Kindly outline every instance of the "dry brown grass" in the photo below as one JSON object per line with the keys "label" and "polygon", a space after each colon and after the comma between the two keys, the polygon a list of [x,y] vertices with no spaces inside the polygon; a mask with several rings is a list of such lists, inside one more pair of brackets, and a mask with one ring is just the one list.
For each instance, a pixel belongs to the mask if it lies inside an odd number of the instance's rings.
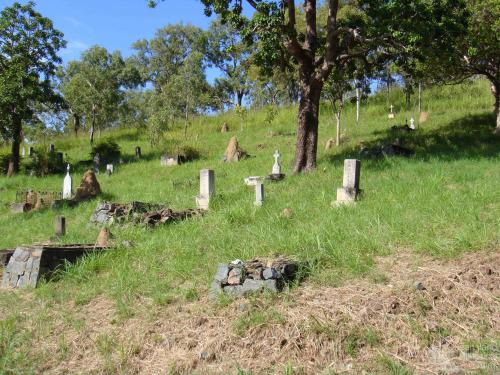
{"label": "dry brown grass", "polygon": [[[237,366],[255,374],[282,374],[290,363],[298,374],[339,373],[389,373],[389,369],[381,363],[381,357],[400,364],[419,374],[456,374],[481,369],[491,374],[500,368],[498,342],[500,330],[500,255],[499,251],[469,255],[459,260],[444,262],[406,253],[379,259],[376,269],[369,278],[349,281],[337,288],[306,284],[279,296],[235,300],[225,304],[210,304],[206,298],[190,303],[175,302],[161,308],[150,308],[150,301],[137,301],[137,313],[129,319],[119,319],[114,305],[102,296],[83,306],[67,306],[73,311],[72,325],[62,313],[52,316],[56,322],[51,333],[52,340],[45,340],[35,349],[59,354],[62,345],[66,347],[66,357],[54,355],[45,362],[44,372],[48,374],[73,373],[116,373],[131,374],[190,373],[207,374],[236,373]],[[417,290],[415,282],[421,282],[425,290]],[[201,352],[206,352],[206,358],[200,359]]]}

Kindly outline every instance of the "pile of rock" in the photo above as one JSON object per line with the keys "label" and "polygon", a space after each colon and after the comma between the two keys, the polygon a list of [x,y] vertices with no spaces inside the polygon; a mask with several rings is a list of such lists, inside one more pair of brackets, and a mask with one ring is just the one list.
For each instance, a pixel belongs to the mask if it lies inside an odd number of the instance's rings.
{"label": "pile of rock", "polygon": [[230,140],[224,155],[223,160],[225,162],[236,162],[244,158],[248,157],[248,156],[247,152],[239,147],[239,144],[236,136],[233,136]]}
{"label": "pile of rock", "polygon": [[175,211],[163,205],[138,202],[134,202],[125,204],[106,202],[100,202],[91,217],[91,222],[103,224],[120,223],[125,223],[129,222],[137,224],[142,224],[150,226],[154,226],[170,222],[182,220],[203,214],[201,210],[191,209],[180,211]]}
{"label": "pile of rock", "polygon": [[284,285],[294,280],[297,274],[298,268],[298,264],[283,257],[270,259],[255,259],[244,262],[240,260],[236,260],[228,264],[219,264],[218,268],[211,286],[209,295],[212,299],[223,293],[232,296],[242,296],[251,293],[266,290],[277,292],[283,289]]}

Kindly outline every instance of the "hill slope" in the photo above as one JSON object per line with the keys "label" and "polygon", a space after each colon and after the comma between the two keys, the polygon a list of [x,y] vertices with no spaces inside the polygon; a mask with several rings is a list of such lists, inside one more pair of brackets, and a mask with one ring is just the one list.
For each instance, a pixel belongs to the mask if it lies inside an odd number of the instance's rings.
{"label": "hill slope", "polygon": [[[58,280],[41,285],[37,290],[22,292],[1,291],[0,372],[9,373],[136,373],[156,373],[160,370],[185,373],[236,372],[238,367],[258,373],[310,373],[347,370],[357,374],[361,369],[383,373],[425,372],[429,363],[421,360],[436,346],[459,351],[458,357],[447,357],[453,368],[484,368],[487,373],[498,365],[499,321],[498,284],[491,290],[489,281],[478,285],[478,301],[460,301],[453,294],[439,313],[446,317],[435,327],[428,326],[428,305],[434,306],[432,290],[423,296],[411,291],[411,264],[422,265],[442,276],[462,272],[467,262],[477,259],[472,272],[477,273],[489,264],[493,277],[498,277],[500,237],[500,139],[491,136],[492,106],[486,83],[478,80],[472,84],[434,89],[424,92],[424,110],[431,114],[415,133],[393,134],[387,115],[388,99],[382,95],[372,97],[362,108],[361,124],[354,125],[354,108],[349,104],[344,115],[346,141],[338,148],[323,150],[326,140],[334,135],[333,117],[328,106],[322,108],[317,171],[308,175],[288,176],[282,183],[266,185],[266,200],[262,209],[253,207],[253,190],[243,184],[243,177],[270,173],[275,148],[281,151],[286,174],[292,167],[296,109],[281,109],[272,124],[264,124],[265,112],[250,112],[244,120],[232,114],[200,118],[188,128],[187,141],[181,126],[169,130],[161,147],[151,149],[145,137],[132,130],[104,133],[118,142],[131,163],[119,165],[113,177],[99,176],[105,199],[121,202],[137,201],[167,203],[178,210],[194,206],[199,168],[215,169],[217,194],[209,215],[152,230],[133,226],[112,226],[118,249],[102,256],[89,257],[57,276]],[[277,253],[290,255],[308,264],[307,283],[278,297],[206,304],[206,292],[217,263]],[[54,216],[65,215],[69,231],[63,243],[93,243],[100,229],[87,223],[96,204],[95,200],[70,209],[14,215],[8,209],[17,189],[31,188],[53,190],[62,187],[62,176],[39,178],[20,176],[10,179],[0,177],[0,248],[45,241],[52,236]],[[411,158],[363,159],[361,174],[362,200],[354,206],[331,209],[337,187],[341,185],[343,159],[358,156],[361,143],[368,147],[391,142],[396,138],[417,153]],[[351,308],[360,308],[371,299],[361,290],[395,298],[412,297],[402,302],[402,313],[385,328],[353,315],[343,294],[351,292],[361,298]],[[162,168],[158,160],[164,149],[186,144],[200,150],[202,159],[178,167]],[[294,350],[266,354],[265,345],[245,355],[243,343],[264,342],[278,346],[278,341],[264,341],[269,335],[291,340],[276,332],[296,332]],[[65,152],[72,162],[89,158],[86,138],[62,138],[55,141],[56,148]],[[219,161],[232,134],[253,157],[238,163],[226,164]],[[395,104],[398,124],[415,113],[403,111],[403,96],[396,91],[389,102]],[[346,302],[342,314],[320,315],[319,310],[330,310],[337,300]],[[439,290],[449,278],[433,279],[428,273],[416,274]],[[384,271],[382,256],[407,259]],[[460,257],[465,253],[478,253],[467,258],[438,264],[427,256],[448,259]],[[206,320],[219,331],[210,336],[201,336]],[[132,157],[136,144],[142,147],[144,158],[135,162]],[[460,324],[464,312],[476,314],[470,324]],[[471,308],[450,316],[453,303]],[[407,340],[391,342],[402,326]],[[202,350],[215,354],[215,358],[199,360]],[[219,133],[219,126],[228,121],[230,133]],[[120,247],[121,240],[134,242],[134,248]],[[294,212],[289,219],[281,215],[285,207]],[[227,341],[220,336],[220,330],[232,331]],[[377,317],[382,320],[391,312],[384,309]],[[396,343],[409,343],[404,354]],[[73,177],[78,180],[83,171],[79,169]],[[466,284],[468,294],[475,286]],[[173,333],[172,326],[184,328]]]}

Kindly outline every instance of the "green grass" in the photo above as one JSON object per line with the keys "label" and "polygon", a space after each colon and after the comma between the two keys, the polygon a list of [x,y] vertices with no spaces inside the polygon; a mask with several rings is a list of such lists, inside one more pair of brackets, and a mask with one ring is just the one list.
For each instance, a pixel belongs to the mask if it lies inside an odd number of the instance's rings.
{"label": "green grass", "polygon": [[[89,256],[58,275],[56,282],[43,283],[36,291],[28,292],[37,303],[28,304],[20,293],[1,292],[0,373],[27,373],[38,368],[26,347],[34,340],[22,332],[29,326],[26,320],[18,317],[18,309],[30,307],[32,314],[65,309],[68,301],[82,306],[102,294],[115,301],[120,319],[126,320],[138,314],[139,308],[196,300],[206,291],[218,263],[279,253],[296,257],[309,265],[309,281],[334,286],[349,277],[368,274],[376,257],[404,250],[448,259],[469,252],[498,249],[500,241],[500,138],[491,135],[494,118],[487,82],[478,81],[468,85],[435,88],[425,91],[423,110],[430,111],[430,118],[415,134],[393,135],[389,129],[393,122],[387,119],[388,99],[383,95],[372,97],[362,107],[361,124],[354,124],[355,106],[348,104],[343,117],[347,143],[328,151],[323,150],[326,139],[334,137],[335,127],[331,108],[325,105],[321,112],[317,171],[304,175],[290,176],[295,142],[295,136],[267,137],[269,131],[294,132],[296,127],[296,108],[282,108],[271,126],[264,125],[265,112],[249,112],[242,132],[240,118],[232,113],[195,119],[185,140],[180,126],[167,131],[157,148],[149,147],[146,135],[134,130],[116,130],[102,133],[118,142],[128,163],[116,166],[114,175],[110,177],[101,174],[98,178],[106,199],[121,202],[140,201],[165,203],[176,209],[193,207],[198,188],[198,171],[203,168],[215,169],[216,193],[210,213],[203,217],[155,229],[130,226],[113,226],[111,230],[118,244],[125,240],[134,242],[134,248],[120,248],[100,256]],[[66,215],[67,233],[63,243],[93,243],[100,229],[88,222],[97,201],[82,204],[78,207],[16,215],[10,213],[8,205],[14,201],[16,189],[62,190],[62,175],[43,178],[18,176],[13,178],[0,177],[0,248],[45,241],[53,236],[55,215]],[[361,174],[362,198],[355,206],[335,208],[329,207],[342,181],[343,159],[358,156],[360,141],[369,146],[391,141],[398,136],[405,146],[415,150],[417,155],[408,159],[394,157],[381,160],[363,160]],[[254,208],[254,191],[242,183],[245,176],[270,174],[275,148],[280,149],[287,179],[277,184],[266,184],[266,200],[262,208]],[[178,167],[162,168],[159,161],[162,150],[178,146],[193,146],[200,151],[202,159]],[[67,154],[71,162],[89,158],[90,149],[86,137],[60,137],[54,141],[56,148]],[[225,164],[220,161],[231,135],[237,135],[240,145],[253,156],[239,163]],[[412,111],[403,111],[403,95],[394,91],[392,100],[397,114],[396,123],[404,123],[405,117],[418,116]],[[142,147],[143,159],[138,163],[132,158],[136,144]],[[257,315],[242,324],[242,330],[258,323]],[[231,132],[222,134],[217,130],[226,121]],[[291,208],[292,218],[282,217],[283,208]],[[76,186],[83,170],[73,173]],[[107,342],[103,340],[102,347],[106,354]]]}

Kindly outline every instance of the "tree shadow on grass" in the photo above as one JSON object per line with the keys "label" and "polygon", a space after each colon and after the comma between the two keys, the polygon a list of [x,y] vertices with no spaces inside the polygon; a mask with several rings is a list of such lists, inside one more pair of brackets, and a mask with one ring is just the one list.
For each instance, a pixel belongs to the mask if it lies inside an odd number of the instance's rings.
{"label": "tree shadow on grass", "polygon": [[[414,132],[394,131],[389,129],[374,134],[381,135],[372,141],[357,145],[345,150],[339,154],[325,156],[326,160],[332,163],[338,163],[347,158],[370,159],[374,161],[369,163],[370,169],[384,168],[391,165],[384,157],[376,159],[360,156],[361,146],[370,149],[393,143],[398,138],[402,146],[416,152],[412,158],[425,161],[436,158],[446,161],[465,159],[491,158],[500,156],[500,137],[492,134],[493,129],[491,125],[494,121],[494,116],[491,112],[477,115],[471,115],[453,121],[442,127],[428,131],[424,129],[418,129]],[[397,158],[401,156],[392,156],[389,158]]]}

